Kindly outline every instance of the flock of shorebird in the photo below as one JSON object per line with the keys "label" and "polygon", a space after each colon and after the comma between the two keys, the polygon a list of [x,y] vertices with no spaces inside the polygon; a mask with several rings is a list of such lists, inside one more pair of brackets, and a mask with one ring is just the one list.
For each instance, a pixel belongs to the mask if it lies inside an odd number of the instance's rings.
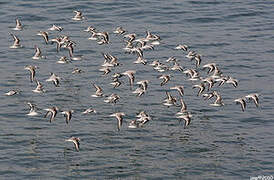
{"label": "flock of shorebird", "polygon": [[[231,84],[235,89],[238,85],[238,80],[230,76],[224,75],[215,63],[210,63],[206,64],[201,67],[202,56],[198,53],[189,49],[188,45],[182,44],[178,45],[173,49],[184,52],[186,58],[191,61],[195,61],[195,68],[187,69],[183,68],[175,57],[171,57],[166,60],[166,64],[157,60],[149,63],[144,57],[144,51],[148,50],[152,50],[157,46],[161,44],[161,40],[159,36],[148,31],[146,32],[146,36],[138,39],[136,33],[129,33],[121,27],[117,27],[113,33],[123,37],[125,44],[123,50],[127,53],[136,55],[136,60],[132,63],[152,66],[154,70],[162,74],[158,77],[161,81],[160,86],[165,86],[173,76],[165,72],[175,71],[186,75],[189,81],[195,82],[192,88],[198,90],[197,95],[207,100],[217,98],[210,106],[223,106],[225,105],[221,96],[217,90],[211,90],[215,86],[221,86],[225,84]],[[184,100],[184,85],[179,85],[167,88],[166,92],[166,97],[161,104],[170,108],[171,106],[180,107],[180,111],[175,114],[177,118],[184,121],[184,127],[186,127],[191,123],[192,114],[187,110],[187,106]],[[72,61],[77,61],[82,59],[82,55],[74,55],[74,48],[77,44],[66,35],[61,35],[55,38],[50,39],[47,31],[41,31],[36,34],[42,36],[46,44],[56,44],[56,51],[59,52],[62,48],[68,50],[68,58],[64,55],[56,62],[62,64]],[[136,82],[139,87],[134,90],[136,70],[129,70],[119,73],[115,73],[111,74],[112,80],[111,84],[114,88],[118,88],[122,83],[121,78],[125,76],[129,79],[130,90],[139,97],[143,96],[148,91],[149,80],[143,80]],[[102,53],[104,61],[99,70],[106,76],[116,67],[120,65],[118,58],[108,53]],[[84,31],[92,35],[87,39],[95,41],[100,45],[109,44],[109,32],[101,32],[92,26],[90,26]],[[46,111],[45,118],[49,116],[49,122],[53,121],[59,111],[65,116],[66,123],[69,123],[74,112],[73,109],[62,111],[54,105],[53,107],[43,109]],[[90,96],[97,98],[104,98],[104,102],[114,104],[121,99],[119,95],[114,93],[110,95],[105,95],[102,88],[98,85],[93,83],[96,92]],[[130,121],[128,128],[141,128],[152,119],[150,115],[142,110],[136,117],[137,119]],[[38,84],[32,93],[46,93],[41,82],[36,77],[36,70],[40,67],[28,65],[24,68],[30,72],[30,82]],[[242,111],[245,111],[247,100],[253,100],[256,106],[259,107],[259,94],[255,93],[251,93],[243,97],[235,99],[236,104],[240,104]],[[108,116],[117,118],[117,128],[119,132],[123,123],[123,117],[127,115],[123,112],[116,112]],[[45,82],[52,82],[56,87],[60,86],[61,78],[52,72],[50,76]],[[46,58],[42,53],[39,47],[35,45],[35,53],[32,59],[35,60]],[[19,37],[14,34],[10,33],[15,42],[9,48],[22,48]],[[30,109],[28,116],[35,116],[40,114],[36,110],[36,105],[28,102]],[[85,20],[85,18],[80,11],[73,11],[76,13],[72,20],[77,21]],[[79,152],[79,146],[80,138],[72,137],[65,141],[72,141]],[[16,19],[16,27],[12,29],[15,31],[22,31],[24,28],[19,19]],[[57,31],[61,32],[63,28],[53,24],[48,31]],[[96,110],[91,107],[82,112],[82,114],[96,113]],[[19,90],[11,90],[4,95],[11,96],[18,94]],[[177,100],[171,93],[173,90],[178,92],[179,97],[179,104],[177,104]],[[199,71],[206,71],[207,77],[202,77]],[[82,73],[81,69],[76,68],[72,73]]]}

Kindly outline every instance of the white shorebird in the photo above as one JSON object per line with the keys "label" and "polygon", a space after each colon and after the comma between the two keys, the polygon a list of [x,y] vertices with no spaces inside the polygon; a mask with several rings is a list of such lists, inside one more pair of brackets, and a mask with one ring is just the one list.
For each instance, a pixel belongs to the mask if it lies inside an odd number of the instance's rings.
{"label": "white shorebird", "polygon": [[68,111],[63,111],[60,113],[64,115],[65,118],[66,116],[66,123],[69,124],[67,123],[71,120],[72,116],[72,113],[75,111],[73,110],[66,110]]}
{"label": "white shorebird", "polygon": [[170,69],[170,70],[174,71],[178,71],[176,70],[183,72],[183,67],[182,66],[177,63],[179,62],[177,62],[175,60],[173,65]]}
{"label": "white shorebird", "polygon": [[146,65],[147,64],[147,60],[140,56],[136,57],[138,58],[132,63],[137,64],[141,64]]}
{"label": "white shorebird", "polygon": [[98,113],[97,112],[96,110],[92,108],[89,108],[82,112],[82,114]]}
{"label": "white shorebird", "polygon": [[255,102],[256,107],[259,107],[259,97],[258,99],[259,95],[258,93],[251,93],[253,94],[249,94],[246,96],[245,97],[251,100],[253,100],[254,104]]}
{"label": "white shorebird", "polygon": [[37,69],[39,68],[36,66],[31,65],[27,65],[27,67],[26,65],[24,69],[29,71],[30,73],[30,81],[33,82],[35,78],[36,70]]}
{"label": "white shorebird", "polygon": [[32,91],[36,93],[42,93],[47,92],[43,89],[43,85],[37,80],[36,79],[36,84],[37,84],[36,88],[33,90]]}
{"label": "white shorebird", "polygon": [[218,66],[214,63],[209,63],[205,65],[203,65],[203,69],[209,68],[207,69],[209,69],[207,73],[210,73],[214,71],[217,67]]}
{"label": "white shorebird", "polygon": [[45,56],[42,56],[41,49],[37,46],[35,44],[35,53],[33,57],[32,58],[32,59],[37,60],[43,58],[45,58]]}
{"label": "white shorebird", "polygon": [[51,28],[50,28],[47,30],[54,31],[58,31],[60,32],[64,29],[60,26],[56,26],[58,25],[53,24]]}
{"label": "white shorebird", "polygon": [[47,112],[44,117],[45,118],[50,114],[51,115],[50,118],[50,123],[53,121],[56,116],[57,113],[59,109],[55,106],[51,108],[48,108],[44,109],[46,112],[47,110]]}
{"label": "white shorebird", "polygon": [[205,86],[202,82],[201,84],[197,84],[193,86],[193,90],[195,88],[199,88],[199,90],[197,94],[197,96],[200,96],[203,92],[205,90]]}
{"label": "white shorebird", "polygon": [[26,115],[31,116],[35,116],[39,114],[35,111],[36,106],[33,104],[29,102],[27,104],[29,105],[30,109],[29,113]]}
{"label": "white shorebird", "polygon": [[12,29],[18,31],[24,30],[23,29],[23,27],[19,19],[16,19],[16,27]]}
{"label": "white shorebird", "polygon": [[110,83],[113,87],[114,88],[118,87],[122,84],[121,83],[118,78],[114,78],[113,80],[114,81]]}
{"label": "white shorebird", "polygon": [[158,77],[159,79],[163,79],[163,80],[160,85],[163,86],[164,85],[170,80],[171,76],[170,74],[164,74]]}
{"label": "white shorebird", "polygon": [[141,127],[141,123],[136,120],[132,120],[132,122],[131,120],[128,126],[128,128],[133,128],[133,129]]}
{"label": "white shorebird", "polygon": [[113,32],[115,34],[119,34],[120,35],[125,33],[127,31],[125,30],[121,27],[120,26],[116,28]]}
{"label": "white shorebird", "polygon": [[93,85],[95,89],[96,89],[95,94],[91,95],[91,97],[102,97],[103,95],[103,91],[101,87],[93,83],[92,85]]}
{"label": "white shorebird", "polygon": [[73,142],[76,150],[77,151],[81,150],[80,149],[80,138],[74,137],[72,137],[64,141]]}
{"label": "white shorebird", "polygon": [[181,45],[178,45],[174,48],[177,50],[189,51],[188,50],[188,46],[186,45],[179,44]]}
{"label": "white shorebird", "polygon": [[117,127],[118,131],[120,131],[123,121],[123,116],[125,116],[125,113],[121,112],[119,112],[109,115],[112,117],[116,117],[117,121]]}
{"label": "white shorebird", "polygon": [[131,93],[136,94],[136,96],[140,97],[141,96],[145,93],[145,90],[143,88],[139,87]]}
{"label": "white shorebird", "polygon": [[194,60],[195,58],[196,64],[195,63],[197,69],[198,65],[199,67],[201,63],[202,58],[201,60],[201,55],[199,54],[195,54]]}
{"label": "white shorebird", "polygon": [[147,123],[151,120],[152,120],[151,116],[148,115],[145,111],[141,111],[136,117],[139,119],[135,120],[139,123],[138,126],[141,127]]}
{"label": "white shorebird", "polygon": [[56,63],[60,64],[64,64],[69,63],[69,62],[66,56],[61,56],[63,57],[60,57],[58,61]]}
{"label": "white shorebird", "polygon": [[83,55],[74,55],[73,52],[74,54],[74,50],[73,46],[75,46],[75,43],[71,41],[70,41],[66,44],[65,44],[64,48],[67,48],[69,51],[69,55],[70,59],[74,61],[78,61],[83,59]]}
{"label": "white shorebird", "polygon": [[44,31],[39,31],[37,34],[37,35],[42,36],[46,44],[48,44],[49,41],[48,32]]}
{"label": "white shorebird", "polygon": [[45,81],[49,82],[53,82],[53,83],[56,87],[59,86],[60,80],[61,78],[57,76],[53,73],[52,72],[50,78],[49,78]]}
{"label": "white shorebird", "polygon": [[208,78],[202,79],[202,82],[208,83],[208,90],[207,88],[208,92],[213,86],[215,82],[215,79],[211,77],[206,77]]}
{"label": "white shorebird", "polygon": [[119,97],[118,95],[113,93],[114,94],[112,94],[105,99],[104,102],[109,103],[117,104],[115,103],[120,99],[120,95]]}
{"label": "white shorebird", "polygon": [[191,60],[195,59],[196,54],[197,53],[193,51],[189,51],[187,55],[185,57]]}
{"label": "white shorebird", "polygon": [[185,121],[184,128],[185,128],[190,124],[192,115],[190,113],[186,113],[186,114],[181,115],[176,118],[183,119]]}
{"label": "white shorebird", "polygon": [[86,18],[83,16],[81,11],[74,11],[72,12],[76,13],[74,17],[71,19],[76,21],[80,21]]}
{"label": "white shorebird", "polygon": [[147,80],[142,80],[140,81],[139,81],[135,84],[138,84],[145,92],[147,89],[149,81]]}
{"label": "white shorebird", "polygon": [[212,106],[223,106],[224,104],[222,100],[222,98],[220,94],[216,91],[213,91],[214,96],[216,96],[216,99],[213,104],[209,104]]}
{"label": "white shorebird", "polygon": [[129,70],[122,73],[122,75],[124,75],[128,76],[129,80],[130,87],[132,87],[134,83],[135,76],[133,75],[137,72],[133,70]]}
{"label": "white shorebird", "polygon": [[16,94],[19,94],[19,91],[17,90],[11,90],[6,93],[4,94],[7,96],[12,96]]}
{"label": "white shorebird", "polygon": [[84,72],[84,71],[78,68],[75,68],[72,72],[72,74],[79,74]]}
{"label": "white shorebird", "polygon": [[14,42],[12,46],[9,47],[12,49],[24,47],[20,44],[20,39],[15,35],[11,33],[10,34],[13,38]]}
{"label": "white shorebird", "polygon": [[231,84],[236,88],[238,85],[238,80],[231,77],[228,77],[228,80],[226,82],[227,84]]}
{"label": "white shorebird", "polygon": [[167,90],[166,93],[167,98],[165,99],[164,100],[163,105],[168,106],[166,107],[174,106],[172,105],[177,106],[176,101],[177,101],[176,98],[174,98]]}
{"label": "white shorebird", "polygon": [[235,104],[240,104],[243,112],[244,111],[245,111],[246,106],[246,102],[245,98],[240,98],[233,100],[237,103]]}
{"label": "white shorebird", "polygon": [[103,67],[98,70],[102,72],[103,72],[102,76],[109,74],[111,72],[111,68],[109,67]]}

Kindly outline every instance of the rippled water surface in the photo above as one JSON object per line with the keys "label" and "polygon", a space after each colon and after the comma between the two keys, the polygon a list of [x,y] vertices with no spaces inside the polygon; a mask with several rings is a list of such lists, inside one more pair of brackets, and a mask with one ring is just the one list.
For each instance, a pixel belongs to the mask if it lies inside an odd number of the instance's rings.
{"label": "rippled water surface", "polygon": [[[120,0],[94,1],[43,1],[35,0],[13,1],[1,0],[0,5],[0,59],[1,63],[0,80],[1,89],[0,118],[0,179],[125,179],[248,179],[252,176],[265,175],[274,175],[274,130],[273,110],[274,44],[274,1],[220,1],[210,0],[198,1],[194,0],[178,1],[124,1]],[[135,59],[135,55],[123,53],[122,37],[111,33],[116,26],[122,26],[130,33],[136,33],[139,38],[144,37],[146,29],[161,36],[161,44],[152,51],[144,51],[144,57],[150,62],[156,59],[164,63],[168,57],[175,56],[184,68],[195,68],[194,62],[187,60],[183,51],[173,50],[176,45],[183,43],[202,55],[202,65],[213,62],[217,63],[223,73],[239,79],[239,85],[236,89],[229,85],[214,88],[223,96],[225,107],[213,107],[206,101],[196,95],[197,91],[191,88],[195,82],[191,82],[180,72],[169,72],[172,76],[171,81],[161,88],[158,76],[162,74],[152,70],[151,66],[137,65],[132,63]],[[115,90],[109,84],[111,80],[110,76],[102,76],[98,70],[103,61],[102,52],[107,52],[117,56],[122,65],[114,69],[113,72],[123,72],[130,69],[136,69],[136,81],[146,79],[150,81],[147,94],[139,98],[132,94],[126,78],[122,78],[123,84]],[[54,45],[46,45],[41,37],[36,35],[37,31],[46,31],[53,23],[64,27],[63,32],[49,32],[50,39],[61,34],[68,35],[76,42],[75,54],[85,55],[83,60],[65,64],[55,64],[59,57],[69,54],[66,49],[57,54]],[[161,103],[165,97],[165,90],[174,85],[185,85],[184,99],[193,115],[191,123],[186,129],[174,114],[180,110],[176,107],[165,108]],[[71,122],[67,125],[63,116],[59,113],[53,123],[44,118],[44,109],[55,105],[62,109],[75,109]],[[106,94],[117,93],[122,97],[115,106],[104,103],[103,99],[90,97],[94,90],[90,83],[100,84]],[[108,31],[110,35],[110,45],[99,45],[94,41],[88,40],[89,35],[84,31],[90,24],[100,31]],[[145,127],[138,129],[128,129],[128,124],[141,109],[146,111],[154,118]],[[37,94],[32,92],[36,85],[29,82],[29,72],[23,69],[27,65],[38,65],[37,77],[45,87],[47,93]],[[253,92],[260,93],[260,108],[248,102],[246,111],[242,112],[239,105],[235,105],[233,100]],[[120,132],[117,131],[115,118],[108,116],[117,111],[125,112],[124,124]],[[60,87],[56,87],[51,83],[45,82],[51,71],[62,77]],[[16,33],[24,47],[20,49],[10,49],[9,46],[14,42],[8,32]],[[27,117],[28,109],[27,102],[32,102],[38,106],[39,116]],[[72,143],[64,141],[72,136],[81,138],[80,152],[76,152]],[[35,44],[40,47],[46,59],[32,60]],[[71,20],[74,15],[73,10],[81,10],[86,19],[78,22]],[[16,17],[22,20],[24,31],[13,31]],[[80,112],[91,106],[97,110],[97,114],[84,116]],[[3,94],[12,89],[20,89],[20,94],[13,96],[7,96]],[[80,74],[71,74],[76,67],[85,71]],[[171,93],[178,98],[176,92]]]}

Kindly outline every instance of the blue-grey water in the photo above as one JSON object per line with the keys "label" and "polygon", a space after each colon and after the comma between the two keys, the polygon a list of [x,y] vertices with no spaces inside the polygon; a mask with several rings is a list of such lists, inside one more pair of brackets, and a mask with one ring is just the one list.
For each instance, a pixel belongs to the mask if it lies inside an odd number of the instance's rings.
{"label": "blue-grey water", "polygon": [[[273,1],[241,0],[227,1],[205,0],[167,1],[145,0],[131,1],[116,0],[96,1],[66,1],[18,0],[14,1],[0,0],[0,60],[1,64],[0,78],[1,92],[0,115],[0,179],[248,179],[253,176],[264,175],[274,175],[274,121],[273,117],[274,69],[274,5]],[[152,70],[151,66],[132,63],[136,56],[124,53],[122,37],[111,33],[118,26],[122,26],[130,33],[136,33],[138,38],[144,37],[146,29],[161,37],[161,44],[153,50],[144,52],[144,57],[150,62],[158,60],[164,63],[168,57],[175,56],[184,68],[195,68],[195,63],[188,60],[185,52],[173,49],[179,44],[185,44],[202,55],[202,65],[213,62],[217,63],[224,75],[229,75],[239,80],[239,86],[235,88],[227,84],[221,87],[214,87],[222,96],[226,106],[220,107],[208,106],[212,101],[206,101],[196,96],[197,90],[192,89],[193,82],[188,81],[185,75],[179,72],[166,72],[172,75],[171,81],[161,88],[158,77],[161,73]],[[126,78],[122,78],[123,84],[117,89],[111,88],[111,75],[103,76],[98,70],[103,61],[102,52],[107,52],[117,56],[121,64],[110,73],[136,69],[136,81],[146,79],[150,81],[147,93],[139,99],[132,94]],[[50,39],[60,35],[68,35],[77,43],[74,53],[84,55],[83,60],[65,64],[57,64],[56,61],[63,55],[68,55],[68,51],[64,49],[57,54],[54,45],[46,45],[42,38],[36,35],[39,30],[46,31],[53,23],[65,28],[62,32],[49,32]],[[180,110],[176,107],[167,108],[161,104],[165,96],[165,90],[174,85],[185,85],[185,100],[189,110],[193,115],[191,123],[186,129],[174,114]],[[43,117],[45,113],[44,109],[55,105],[62,109],[74,109],[75,111],[69,124],[65,124],[65,118],[59,113],[53,123]],[[106,31],[110,33],[110,45],[99,45],[94,41],[88,40],[89,34],[82,31],[92,24],[98,31]],[[92,83],[100,84],[106,94],[117,93],[122,97],[115,106],[103,102],[103,98],[94,98],[89,96],[95,92]],[[154,118],[145,127],[137,129],[128,129],[128,124],[141,109],[147,112]],[[257,109],[254,103],[248,103],[245,113],[241,111],[240,106],[235,104],[232,100],[255,92],[260,94],[260,105]],[[38,94],[31,91],[36,87],[35,83],[30,83],[28,71],[23,69],[27,65],[39,66],[36,77],[45,87],[46,93]],[[116,119],[108,115],[120,111],[125,112],[124,125],[119,133],[116,127]],[[45,81],[49,76],[52,71],[62,78],[59,88]],[[23,48],[10,50],[9,46],[14,42],[8,32],[16,34],[21,40]],[[28,110],[27,101],[38,105],[40,115],[32,117],[27,116]],[[76,152],[71,142],[64,141],[72,136],[81,138],[80,152]],[[35,45],[40,47],[46,59],[32,60]],[[86,18],[82,21],[72,21],[73,10],[81,10]],[[13,31],[16,17],[20,19],[24,27],[23,31]],[[85,116],[80,113],[89,107],[95,108],[98,113]],[[20,94],[7,97],[3,94],[12,89],[20,90]],[[76,66],[84,71],[81,75],[71,73]],[[174,90],[173,95],[179,97]]]}

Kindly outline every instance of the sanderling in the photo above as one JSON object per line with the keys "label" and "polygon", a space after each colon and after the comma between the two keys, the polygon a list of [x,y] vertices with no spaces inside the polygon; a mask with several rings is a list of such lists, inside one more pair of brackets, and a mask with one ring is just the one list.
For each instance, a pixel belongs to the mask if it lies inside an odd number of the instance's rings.
{"label": "sanderling", "polygon": [[163,105],[168,106],[166,107],[174,106],[172,105],[177,106],[176,102],[176,98],[174,98],[167,90],[166,93],[167,98],[165,99],[164,100]]}
{"label": "sanderling", "polygon": [[72,12],[76,13],[74,17],[73,16],[72,20],[79,21],[85,19],[85,17],[83,16],[81,11],[74,11]]}
{"label": "sanderling", "polygon": [[180,45],[182,44],[178,45],[174,48],[178,50],[188,51],[188,46],[186,45]]}
{"label": "sanderling", "polygon": [[141,127],[139,125],[141,124],[138,122],[136,121],[138,120],[134,120],[130,121],[130,122],[128,126],[128,128],[135,128],[133,129],[138,128]]}
{"label": "sanderling", "polygon": [[202,97],[204,97],[204,100],[208,100],[212,98],[213,96],[214,98],[214,92],[210,92],[212,93],[204,93],[203,92]]}
{"label": "sanderling", "polygon": [[98,41],[99,46],[100,45],[104,44],[108,44],[109,42],[109,36],[108,32],[97,32],[96,35],[97,36],[101,37],[101,40]]}
{"label": "sanderling", "polygon": [[240,98],[233,100],[237,103],[235,104],[241,104],[242,111],[245,111],[246,105],[246,103],[245,98]]}
{"label": "sanderling", "polygon": [[189,51],[187,55],[184,57],[186,57],[191,60],[195,59],[196,54],[197,53],[193,51]]}
{"label": "sanderling", "polygon": [[77,74],[85,72],[84,71],[78,68],[75,68],[72,72],[72,74]]}
{"label": "sanderling", "polygon": [[136,35],[135,33],[130,33],[132,34],[128,34],[124,35],[124,38],[129,38],[129,40],[127,41],[132,42],[134,39],[135,41]]}
{"label": "sanderling", "polygon": [[209,104],[212,106],[223,106],[224,104],[222,100],[222,98],[220,94],[216,91],[213,91],[214,96],[216,96],[216,99],[213,104]]}
{"label": "sanderling", "polygon": [[118,78],[114,78],[113,80],[114,81],[110,83],[114,88],[118,87],[122,84],[121,83]]}
{"label": "sanderling", "polygon": [[66,56],[61,56],[63,57],[60,57],[58,61],[55,63],[62,64],[69,63],[69,62]]}
{"label": "sanderling", "polygon": [[118,95],[113,93],[114,94],[112,94],[105,99],[104,102],[109,103],[117,104],[115,103],[120,99],[120,95],[119,97]]}
{"label": "sanderling", "polygon": [[64,29],[60,26],[56,26],[58,25],[53,24],[51,28],[50,28],[47,30],[54,31],[58,31],[60,32]]}
{"label": "sanderling", "polygon": [[39,114],[35,111],[36,106],[33,104],[29,102],[27,104],[29,105],[30,109],[29,113],[26,115],[31,116],[35,116]]}
{"label": "sanderling", "polygon": [[149,81],[147,80],[140,80],[142,81],[138,81],[136,84],[140,85],[144,91],[146,91],[148,86]]}
{"label": "sanderling", "polygon": [[45,109],[43,110],[47,111],[47,112],[44,117],[45,118],[50,114],[51,115],[50,118],[50,123],[53,121],[56,116],[58,110],[59,110],[55,105],[54,107]]}
{"label": "sanderling", "polygon": [[238,80],[231,77],[228,77],[228,80],[224,83],[231,84],[236,88],[238,85]]}
{"label": "sanderling", "polygon": [[185,128],[190,124],[192,115],[189,113],[184,114],[179,116],[177,116],[177,118],[182,119],[185,121],[184,128]]}
{"label": "sanderling", "polygon": [[18,31],[24,30],[23,29],[23,27],[19,19],[16,19],[16,27],[12,29]]}
{"label": "sanderling", "polygon": [[79,151],[80,145],[80,138],[72,137],[70,138],[64,141],[66,141],[73,142],[76,150]]}
{"label": "sanderling", "polygon": [[202,79],[202,82],[204,82],[208,83],[208,91],[212,88],[215,82],[215,79],[211,77],[206,77],[208,78]]}
{"label": "sanderling", "polygon": [[209,64],[203,65],[203,69],[209,68],[207,69],[209,69],[207,73],[210,73],[214,71],[217,67],[215,63],[207,63]]}
{"label": "sanderling", "polygon": [[246,96],[245,97],[249,99],[252,99],[256,106],[257,107],[259,107],[259,97],[258,99],[259,94],[257,93],[251,93],[253,94],[249,94]]}
{"label": "sanderling", "polygon": [[96,110],[92,108],[89,108],[82,112],[82,114],[98,113],[97,112]]}
{"label": "sanderling", "polygon": [[132,87],[134,83],[135,76],[133,75],[137,72],[134,70],[130,70],[126,71],[120,74],[128,76],[129,80],[130,87]]}
{"label": "sanderling", "polygon": [[75,111],[73,110],[66,110],[68,111],[63,111],[60,113],[64,115],[65,118],[66,116],[66,123],[69,124],[67,123],[71,120],[72,116],[72,113]]}
{"label": "sanderling", "polygon": [[188,69],[182,72],[185,74],[187,74],[185,75],[191,78],[187,79],[191,81],[196,81],[200,79],[199,73],[194,69]]}
{"label": "sanderling", "polygon": [[102,72],[103,72],[102,76],[109,74],[111,72],[111,68],[109,67],[103,67],[98,70]]}
{"label": "sanderling", "polygon": [[171,76],[170,74],[164,74],[160,76],[159,75],[158,79],[163,79],[163,80],[160,85],[163,86],[164,85],[170,80]]}
{"label": "sanderling", "polygon": [[30,81],[33,82],[35,77],[36,72],[36,68],[37,69],[39,68],[36,66],[31,65],[27,65],[27,67],[26,65],[24,69],[29,71],[30,73]]}
{"label": "sanderling", "polygon": [[16,94],[19,94],[19,91],[17,90],[11,90],[8,92],[4,94],[7,96],[12,96]]}
{"label": "sanderling", "polygon": [[137,59],[132,63],[137,64],[141,64],[146,65],[147,64],[147,60],[142,57],[138,56]]}
{"label": "sanderling", "polygon": [[143,88],[139,87],[131,93],[136,94],[136,96],[140,97],[141,96],[145,93],[145,90]]}
{"label": "sanderling", "polygon": [[43,85],[37,80],[36,81],[37,86],[36,89],[32,90],[33,92],[38,93],[42,93],[47,92],[43,89]]}
{"label": "sanderling", "polygon": [[32,58],[32,59],[37,60],[43,58],[45,58],[45,56],[42,56],[42,54],[40,48],[35,45],[35,53],[33,57]]}
{"label": "sanderling", "polygon": [[14,42],[12,46],[10,46],[11,49],[20,48],[23,46],[20,44],[20,39],[15,35],[11,33],[10,34],[13,38]]}
{"label": "sanderling", "polygon": [[167,62],[176,62],[178,60],[173,56],[169,57],[166,61]]}
{"label": "sanderling", "polygon": [[169,69],[173,71],[178,71],[176,70],[183,72],[183,68],[180,64],[179,66],[179,62],[178,64],[175,60],[173,66]]}
{"label": "sanderling", "polygon": [[127,31],[125,30],[121,27],[120,26],[116,28],[113,32],[115,34],[120,34],[120,35],[125,33]]}
{"label": "sanderling", "polygon": [[45,41],[45,42],[47,45],[49,40],[48,33],[49,32],[44,31],[40,31],[36,34],[43,37]]}
{"label": "sanderling", "polygon": [[81,55],[77,55],[76,57],[73,53],[74,51],[73,46],[75,46],[75,43],[71,41],[70,41],[66,44],[65,44],[64,48],[67,48],[69,51],[69,55],[71,60],[77,61],[82,60],[83,56]]}
{"label": "sanderling", "polygon": [[198,67],[201,63],[201,55],[200,54],[196,54],[194,58],[196,61],[196,67]]}
{"label": "sanderling", "polygon": [[197,94],[197,96],[200,96],[201,94],[205,89],[205,86],[202,82],[201,84],[197,84],[193,86],[193,90],[195,88],[199,88],[199,90]]}
{"label": "sanderling", "polygon": [[95,94],[91,95],[91,97],[102,97],[103,95],[103,91],[101,87],[93,83],[92,85],[93,85],[96,90]]}
{"label": "sanderling", "polygon": [[48,41],[52,43],[50,44],[56,43],[56,49],[57,53],[60,51],[61,47],[64,43],[62,40],[62,38],[58,37],[56,38],[51,39]]}
{"label": "sanderling", "polygon": [[50,82],[51,80],[56,87],[59,86],[60,80],[61,78],[57,76],[53,73],[51,71],[50,75],[51,74],[50,78],[49,78],[45,81]]}
{"label": "sanderling", "polygon": [[120,131],[123,121],[123,116],[125,116],[125,113],[121,112],[119,112],[109,115],[112,117],[116,117],[117,121],[117,127],[118,131]]}

